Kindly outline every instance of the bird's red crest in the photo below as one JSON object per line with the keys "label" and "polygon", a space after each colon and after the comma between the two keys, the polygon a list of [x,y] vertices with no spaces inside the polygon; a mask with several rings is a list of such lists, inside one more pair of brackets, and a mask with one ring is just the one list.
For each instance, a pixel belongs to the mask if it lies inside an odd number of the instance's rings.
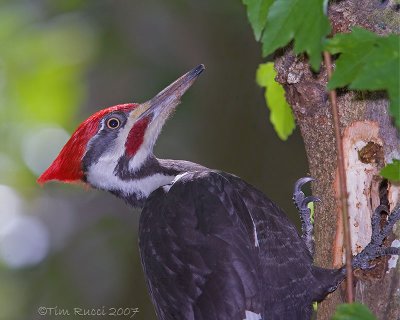
{"label": "bird's red crest", "polygon": [[118,105],[101,110],[91,116],[78,127],[69,140],[62,149],[57,157],[50,166],[38,179],[38,183],[43,184],[51,180],[58,180],[64,182],[75,182],[80,180],[84,177],[81,162],[86,150],[87,145],[90,139],[95,135],[98,130],[100,121],[104,116],[112,112],[119,111],[128,111],[134,109],[138,104],[131,104],[124,104]]}

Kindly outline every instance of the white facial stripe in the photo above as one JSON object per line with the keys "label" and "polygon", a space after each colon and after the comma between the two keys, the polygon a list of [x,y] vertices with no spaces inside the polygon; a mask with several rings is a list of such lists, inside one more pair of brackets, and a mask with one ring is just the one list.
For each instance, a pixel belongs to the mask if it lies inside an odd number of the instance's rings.
{"label": "white facial stripe", "polygon": [[[162,174],[157,174],[137,180],[123,180],[119,177],[115,175],[114,170],[116,168],[121,157],[125,155],[126,150],[125,145],[129,134],[136,121],[135,117],[131,113],[124,127],[119,132],[117,137],[109,147],[107,152],[102,155],[96,162],[89,167],[86,175],[88,183],[100,189],[109,190],[113,190],[123,192],[127,197],[131,194],[136,194],[143,197],[147,197],[153,191],[159,187],[170,183],[176,176],[166,176]],[[168,118],[168,113],[161,113],[152,120],[146,130],[143,138],[143,142],[136,153],[129,162],[129,170],[133,173],[140,169],[151,153],[156,140],[166,119]],[[101,125],[101,129],[105,127],[104,119]]]}
{"label": "white facial stripe", "polygon": [[152,120],[149,124],[145,132],[142,144],[136,153],[129,162],[129,169],[131,172],[135,172],[140,168],[151,152],[164,124],[167,119],[169,115],[168,113],[155,113]]}
{"label": "white facial stripe", "polygon": [[[102,157],[105,163],[112,161],[107,158],[116,158],[118,159],[125,154],[125,144],[131,128],[134,122],[134,120],[128,118],[128,119],[124,127],[119,132],[117,138],[113,142],[113,144],[109,146],[107,151]],[[103,131],[105,128],[105,123],[106,119],[105,118],[101,120],[99,132]],[[90,149],[94,136],[89,142],[86,150]],[[97,133],[95,137],[99,134]]]}
{"label": "white facial stripe", "polygon": [[[170,183],[174,177],[166,176],[161,174],[157,174],[142,179],[126,181],[119,178],[114,172],[119,160],[125,153],[125,145],[130,131],[135,123],[135,119],[129,116],[125,125],[118,134],[117,138],[113,141],[113,145],[109,146],[109,150],[99,158],[97,162],[93,164],[88,168],[87,179],[90,184],[100,189],[109,190],[118,190],[124,193],[125,195],[136,194],[146,197],[153,191],[160,186]],[[130,169],[133,172],[141,166],[149,155],[150,151],[148,140],[145,135],[143,143],[136,155],[130,160]],[[103,129],[105,125],[104,119],[101,124],[101,129]]]}
{"label": "white facial stripe", "polygon": [[90,184],[100,189],[120,191],[126,196],[133,194],[141,195],[144,198],[149,196],[151,192],[152,192],[159,187],[170,183],[174,178],[174,176],[168,176],[161,174],[156,174],[137,180],[130,180],[126,181],[119,178],[109,168],[111,167],[115,169],[116,163],[111,156],[107,157],[101,157],[98,162],[90,166],[87,177]]}
{"label": "white facial stripe", "polygon": [[132,172],[136,172],[142,165],[150,154],[151,150],[144,141],[141,146],[136,153],[129,162],[129,170]]}
{"label": "white facial stripe", "polygon": [[134,120],[128,117],[127,121],[124,127],[120,131],[117,138],[114,143],[115,147],[110,153],[111,153],[113,157],[115,157],[119,159],[121,157],[125,154],[125,146],[129,133],[131,129],[134,124]]}
{"label": "white facial stripe", "polygon": [[[129,162],[129,170],[132,172],[136,172],[142,165],[148,157],[151,152],[152,148],[154,144],[151,144],[151,140],[149,138],[149,132],[152,125],[152,121],[146,129],[143,139],[143,142],[136,153]],[[143,111],[139,112],[135,108],[128,117],[128,121],[125,127],[129,127],[129,130],[125,137],[124,148],[125,150],[125,143],[127,139],[130,130],[134,125],[136,121],[137,115],[140,115]]]}

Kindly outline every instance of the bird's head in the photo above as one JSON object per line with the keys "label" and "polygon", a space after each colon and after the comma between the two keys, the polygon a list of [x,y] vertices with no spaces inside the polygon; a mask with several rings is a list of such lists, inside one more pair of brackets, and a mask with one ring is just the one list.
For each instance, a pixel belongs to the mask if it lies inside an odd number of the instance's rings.
{"label": "bird's head", "polygon": [[[105,190],[115,193],[122,193],[126,195],[136,193],[140,196],[141,192],[145,197],[152,191],[153,185],[143,174],[139,174],[147,160],[153,158],[153,148],[161,129],[168,117],[179,103],[181,97],[204,69],[204,65],[200,65],[185,74],[167,87],[153,98],[143,104],[131,103],[118,105],[101,110],[91,116],[79,126],[48,169],[37,179],[40,185],[51,180],[56,180],[64,182],[86,182],[96,188]],[[152,180],[158,180],[158,184],[162,185],[164,179],[166,184],[170,178],[161,173],[158,177],[152,176]]]}

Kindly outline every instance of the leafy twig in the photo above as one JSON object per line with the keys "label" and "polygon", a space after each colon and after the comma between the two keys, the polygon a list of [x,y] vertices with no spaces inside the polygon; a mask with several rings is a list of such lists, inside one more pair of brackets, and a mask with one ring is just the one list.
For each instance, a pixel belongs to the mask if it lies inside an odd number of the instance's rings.
{"label": "leafy twig", "polygon": [[[354,300],[353,283],[352,260],[351,239],[348,210],[348,204],[347,200],[348,196],[345,171],[342,140],[340,130],[339,117],[336,92],[335,90],[329,90],[329,96],[332,109],[332,113],[334,125],[334,130],[336,143],[337,159],[337,164],[339,176],[339,203],[343,218],[344,240],[346,264],[346,288],[347,302],[351,304]],[[330,54],[324,50],[324,60],[329,80],[332,76],[332,63]]]}

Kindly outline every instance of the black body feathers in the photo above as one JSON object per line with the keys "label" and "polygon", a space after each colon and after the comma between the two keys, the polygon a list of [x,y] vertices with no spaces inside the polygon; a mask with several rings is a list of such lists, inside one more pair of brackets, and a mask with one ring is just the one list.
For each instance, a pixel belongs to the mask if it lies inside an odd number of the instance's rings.
{"label": "black body feathers", "polygon": [[296,229],[279,207],[278,207],[261,192],[237,177],[223,172],[203,170],[203,171],[184,173],[177,181],[154,191],[147,200],[141,215],[139,233],[141,257],[149,288],[159,319],[193,319],[197,320],[216,319],[239,320],[246,319],[246,312],[252,312],[255,320],[258,313],[263,320],[278,319],[310,319],[312,302],[323,299],[329,292],[333,291],[345,276],[338,270],[326,270],[312,266],[312,257]]}

